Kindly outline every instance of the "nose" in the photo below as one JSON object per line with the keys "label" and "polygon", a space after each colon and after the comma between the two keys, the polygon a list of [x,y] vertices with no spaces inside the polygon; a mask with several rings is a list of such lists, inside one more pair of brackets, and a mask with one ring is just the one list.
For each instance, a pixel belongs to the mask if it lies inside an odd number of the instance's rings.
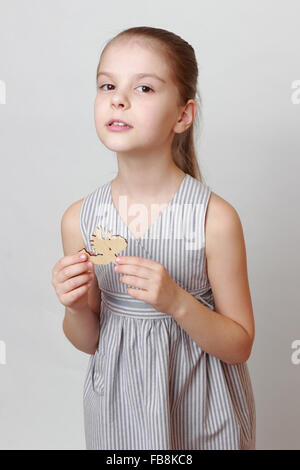
{"label": "nose", "polygon": [[113,107],[119,108],[120,107],[124,108],[124,106],[123,102],[119,102],[121,103],[112,103],[113,105]]}
{"label": "nose", "polygon": [[114,94],[112,97],[112,106],[117,107],[115,108],[123,107],[121,108],[128,107],[129,104],[127,98],[126,100],[125,96],[119,93],[118,94]]}

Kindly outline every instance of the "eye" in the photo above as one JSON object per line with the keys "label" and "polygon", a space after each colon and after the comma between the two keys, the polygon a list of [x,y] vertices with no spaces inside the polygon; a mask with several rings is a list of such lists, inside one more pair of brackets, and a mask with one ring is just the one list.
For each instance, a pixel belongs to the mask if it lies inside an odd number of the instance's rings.
{"label": "eye", "polygon": [[105,86],[114,86],[110,84],[102,84],[104,85],[97,87],[100,89],[101,89]]}
{"label": "eye", "polygon": [[[151,87],[144,85],[142,85],[136,88],[142,88],[146,89],[151,90],[151,93],[155,92],[154,91]],[[105,86],[115,86],[111,84],[103,84],[102,86],[98,86],[99,89],[104,89]],[[106,91],[111,91],[109,90],[103,90]],[[148,93],[147,91],[146,94]]]}
{"label": "eye", "polygon": [[154,91],[154,90],[148,86],[144,85],[137,87],[138,88],[143,87],[141,88],[146,88],[152,91],[153,93]]}

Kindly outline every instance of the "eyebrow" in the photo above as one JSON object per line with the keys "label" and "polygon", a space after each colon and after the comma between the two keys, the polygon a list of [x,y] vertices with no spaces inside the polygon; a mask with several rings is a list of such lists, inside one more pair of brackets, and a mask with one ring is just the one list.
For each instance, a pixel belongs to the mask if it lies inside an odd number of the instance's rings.
{"label": "eyebrow", "polygon": [[[163,82],[163,83],[167,83],[166,82],[164,79],[153,73],[138,73],[133,76],[135,77],[143,78],[146,77],[152,77],[157,79]],[[97,78],[101,75],[106,75],[110,77],[114,77],[112,76],[114,75],[108,72],[101,71],[97,73]]]}

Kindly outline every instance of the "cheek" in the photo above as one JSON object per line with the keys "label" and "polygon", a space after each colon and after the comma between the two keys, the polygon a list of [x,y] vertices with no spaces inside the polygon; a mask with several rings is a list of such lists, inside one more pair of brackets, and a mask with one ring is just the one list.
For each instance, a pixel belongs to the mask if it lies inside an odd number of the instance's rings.
{"label": "cheek", "polygon": [[143,110],[142,115],[140,115],[138,120],[140,128],[144,130],[146,135],[157,135],[161,134],[164,129],[168,129],[170,122],[170,113],[164,108],[160,106],[155,106],[153,107],[149,106],[145,106]]}
{"label": "cheek", "polygon": [[94,113],[95,121],[98,122],[102,119],[103,120],[105,120],[104,105],[103,101],[96,97],[95,101],[94,102]]}
{"label": "cheek", "polygon": [[104,143],[103,140],[106,131],[105,127],[105,123],[107,118],[107,116],[104,109],[103,104],[100,100],[95,100],[94,107],[94,120],[96,132],[98,136],[102,143]]}
{"label": "cheek", "polygon": [[145,145],[150,144],[148,145],[160,144],[161,140],[165,140],[166,128],[166,124],[161,120],[154,121],[148,120],[144,120],[139,123],[138,127],[139,129],[138,134],[141,140]]}
{"label": "cheek", "polygon": [[164,129],[168,132],[171,126],[173,126],[176,115],[176,110],[170,101],[164,98],[159,105],[154,108],[151,114],[151,121],[149,124],[155,129]]}
{"label": "cheek", "polygon": [[153,138],[156,139],[160,137],[165,138],[163,137],[169,134],[172,123],[170,119],[170,116],[161,114],[151,121],[149,121],[145,130],[146,133]]}
{"label": "cheek", "polygon": [[101,112],[100,112],[98,107],[95,106],[94,109],[94,115],[95,123],[99,122],[101,116]]}

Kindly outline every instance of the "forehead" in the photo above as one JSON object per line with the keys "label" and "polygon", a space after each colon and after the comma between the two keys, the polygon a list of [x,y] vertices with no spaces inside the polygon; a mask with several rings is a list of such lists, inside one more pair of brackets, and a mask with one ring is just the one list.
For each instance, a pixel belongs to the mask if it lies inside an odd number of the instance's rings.
{"label": "forehead", "polygon": [[122,38],[110,44],[103,54],[100,62],[98,71],[105,70],[109,70],[113,73],[120,74],[132,75],[143,72],[155,73],[167,81],[170,81],[170,71],[165,59],[163,53],[159,51],[159,46],[139,38]]}

